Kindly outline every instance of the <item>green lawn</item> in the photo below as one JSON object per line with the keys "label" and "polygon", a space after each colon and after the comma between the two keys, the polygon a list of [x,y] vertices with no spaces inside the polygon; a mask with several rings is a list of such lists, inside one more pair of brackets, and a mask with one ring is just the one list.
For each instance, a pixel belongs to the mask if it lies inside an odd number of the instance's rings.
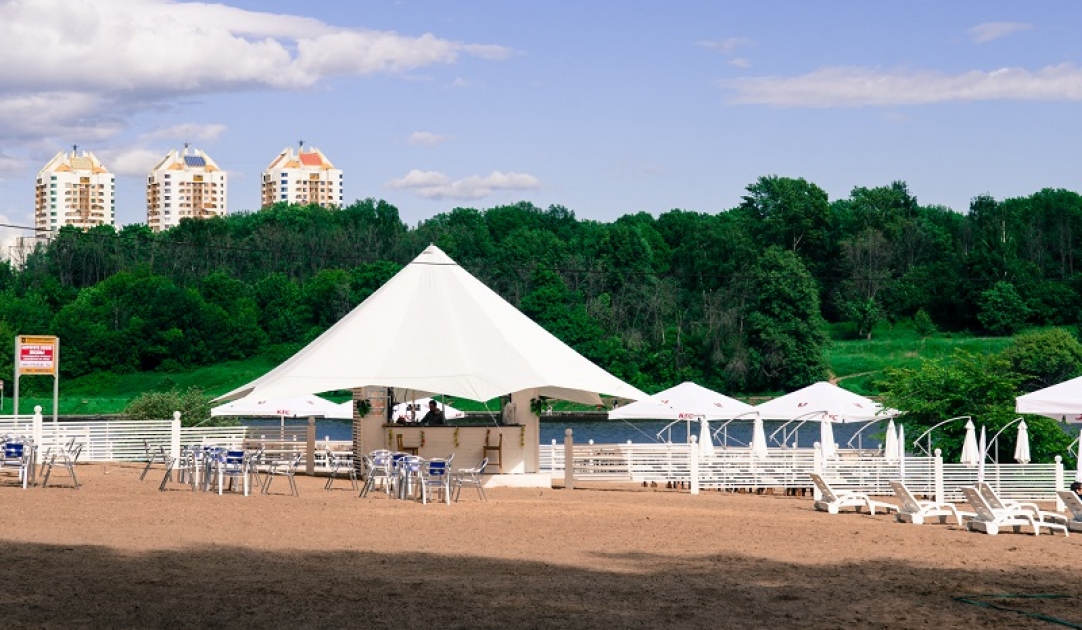
{"label": "green lawn", "polygon": [[895,367],[915,368],[919,366],[922,360],[949,359],[958,349],[977,354],[999,353],[1013,342],[1010,337],[977,337],[967,334],[937,334],[923,340],[909,328],[880,326],[874,332],[871,340],[859,339],[838,339],[846,335],[844,328],[839,326],[831,329],[834,338],[826,353],[828,364],[832,373],[846,388],[862,394],[873,394],[877,392],[876,382],[882,379],[886,368]]}
{"label": "green lawn", "polygon": [[[871,340],[855,339],[843,325],[830,328],[833,341],[826,351],[831,373],[847,388],[863,394],[877,394],[876,382],[882,378],[886,367],[917,367],[922,359],[949,359],[957,348],[976,353],[997,353],[1011,343],[1011,338],[985,338],[966,335],[938,334],[923,340],[911,330],[901,326],[891,328],[884,326],[877,328]],[[120,414],[131,399],[144,392],[198,387],[210,395],[219,395],[254,379],[276,366],[278,359],[259,357],[250,360],[230,362],[181,373],[161,373],[155,372],[124,374],[101,373],[61,382],[60,413],[66,415]],[[29,414],[35,405],[41,405],[46,416],[52,413],[51,388],[46,378],[37,377],[37,392],[50,391],[46,396],[24,396],[20,402],[20,414]],[[454,399],[452,405],[466,411],[483,411],[486,404]],[[12,401],[9,395],[4,398],[0,414],[13,413]],[[488,402],[488,410],[499,413],[499,401]],[[582,407],[569,403],[556,403],[557,409]],[[337,400],[346,400],[346,395],[328,396]],[[30,384],[28,376],[23,378],[24,390]]]}

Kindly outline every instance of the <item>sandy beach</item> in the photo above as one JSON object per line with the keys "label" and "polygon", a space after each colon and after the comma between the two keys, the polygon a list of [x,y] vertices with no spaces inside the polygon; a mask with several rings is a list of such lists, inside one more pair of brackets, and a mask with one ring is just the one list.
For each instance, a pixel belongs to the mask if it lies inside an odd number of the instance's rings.
{"label": "sandy beach", "polygon": [[[903,525],[888,516],[814,513],[810,498],[657,490],[632,486],[597,485],[573,490],[491,489],[488,504],[467,493],[461,503],[420,505],[375,494],[362,500],[344,484],[332,491],[322,490],[323,479],[298,477],[301,496],[221,496],[182,489],[158,492],[159,471],[139,482],[140,466],[80,465],[82,489],[1,487],[0,594],[5,626],[12,627],[443,627],[447,628],[872,627],[1056,627],[1035,617],[963,602],[958,597],[1082,624],[1082,535],[973,534],[953,524]],[[1004,594],[1059,597],[992,598]]]}

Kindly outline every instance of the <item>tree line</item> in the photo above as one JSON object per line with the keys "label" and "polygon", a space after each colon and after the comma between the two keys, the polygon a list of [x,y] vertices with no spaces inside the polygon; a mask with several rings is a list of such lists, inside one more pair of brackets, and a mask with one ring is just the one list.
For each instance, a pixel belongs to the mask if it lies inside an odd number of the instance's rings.
{"label": "tree line", "polygon": [[[967,213],[920,204],[903,181],[875,188],[854,187],[848,197],[831,201],[822,189],[805,179],[765,176],[748,186],[738,207],[714,214],[675,209],[655,217],[646,213],[627,214],[609,223],[579,219],[565,206],[538,207],[526,202],[483,209],[459,207],[409,227],[392,204],[368,198],[338,210],[284,205],[207,220],[185,221],[171,230],[154,234],[145,225],[101,226],[85,232],[66,227],[19,265],[0,264],[0,338],[20,334],[57,334],[63,341],[62,373],[69,377],[100,371],[178,370],[270,352],[284,357],[318,335],[374,291],[432,242],[466,269],[567,344],[616,375],[650,392],[688,379],[730,394],[789,390],[824,378],[827,322],[844,322],[855,336],[869,337],[879,322],[912,320],[921,330],[962,330],[1005,335],[1031,325],[1077,324],[1082,269],[1074,269],[1075,251],[1082,262],[1082,197],[1071,191],[1045,189],[1027,197],[1001,200],[975,196]],[[10,373],[10,353],[0,353],[0,373]]]}

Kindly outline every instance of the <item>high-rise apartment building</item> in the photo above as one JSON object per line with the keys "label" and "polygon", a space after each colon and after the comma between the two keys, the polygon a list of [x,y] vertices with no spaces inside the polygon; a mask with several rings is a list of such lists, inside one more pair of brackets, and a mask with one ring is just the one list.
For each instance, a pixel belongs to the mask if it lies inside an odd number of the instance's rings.
{"label": "high-rise apartment building", "polygon": [[227,174],[218,167],[216,163],[201,150],[191,149],[186,144],[183,150],[173,150],[162,159],[149,174],[147,180],[147,225],[155,232],[177,226],[182,218],[204,219],[216,216],[224,216],[227,212]]}
{"label": "high-rise apartment building", "polygon": [[262,208],[281,202],[305,205],[317,205],[328,208],[343,206],[343,175],[341,169],[336,169],[323,153],[316,148],[305,148],[302,143],[296,152],[291,146],[283,150],[262,173]]}
{"label": "high-rise apartment building", "polygon": [[35,200],[35,226],[39,231],[39,236],[56,231],[66,225],[72,225],[85,230],[100,225],[115,225],[115,176],[90,152],[84,151],[80,154],[76,146],[71,152],[60,152],[39,171],[36,181]]}

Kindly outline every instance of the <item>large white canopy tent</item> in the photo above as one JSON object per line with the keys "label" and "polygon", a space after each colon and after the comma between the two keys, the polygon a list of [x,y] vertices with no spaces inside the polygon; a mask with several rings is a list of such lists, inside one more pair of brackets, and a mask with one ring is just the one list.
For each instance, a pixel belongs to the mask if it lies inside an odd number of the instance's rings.
{"label": "large white canopy tent", "polygon": [[1082,377],[1078,377],[1020,396],[1016,397],[1016,413],[1039,415],[1062,421],[1074,423],[1082,423]]}
{"label": "large white canopy tent", "polygon": [[369,414],[354,422],[355,445],[359,448],[388,448],[411,441],[436,452],[461,451],[463,457],[480,456],[493,439],[500,450],[499,471],[525,474],[511,483],[550,485],[551,477],[538,474],[540,421],[531,411],[533,400],[544,396],[594,405],[602,404],[600,393],[629,401],[648,397],[645,393],[606,372],[535,323],[432,245],[346,316],[295,355],[265,375],[220,397],[221,401],[247,396],[270,398],[345,389],[368,391],[356,394],[373,400],[373,390],[393,391],[393,400],[404,400],[439,394],[483,402],[510,393],[513,424],[518,430],[499,427],[455,428],[453,432],[431,427],[412,435],[407,428],[386,430],[377,414]]}
{"label": "large white canopy tent", "polygon": [[[822,381],[758,405],[754,408],[764,420],[783,420],[787,422],[774,433],[784,430],[788,423],[796,421],[841,422],[871,422],[887,418],[892,412],[882,410],[882,405],[870,399],[848,391],[832,383]],[[832,431],[829,427],[821,425],[823,448],[829,452],[833,452],[833,442]]]}
{"label": "large white canopy tent", "polygon": [[648,395],[604,371],[542,328],[454,262],[436,246],[432,244],[398,274],[309,345],[265,375],[218,398],[226,401],[249,395],[268,398],[373,386],[394,388],[418,395],[438,393],[482,402],[517,391],[536,390],[536,395],[598,405],[601,393],[628,400],[644,399]]}
{"label": "large white canopy tent", "polygon": [[[1039,415],[1071,423],[1082,423],[1082,377],[1077,377],[1049,387],[1016,397],[1016,413]],[[1082,437],[1075,442],[1077,466],[1075,480],[1082,481]]]}

